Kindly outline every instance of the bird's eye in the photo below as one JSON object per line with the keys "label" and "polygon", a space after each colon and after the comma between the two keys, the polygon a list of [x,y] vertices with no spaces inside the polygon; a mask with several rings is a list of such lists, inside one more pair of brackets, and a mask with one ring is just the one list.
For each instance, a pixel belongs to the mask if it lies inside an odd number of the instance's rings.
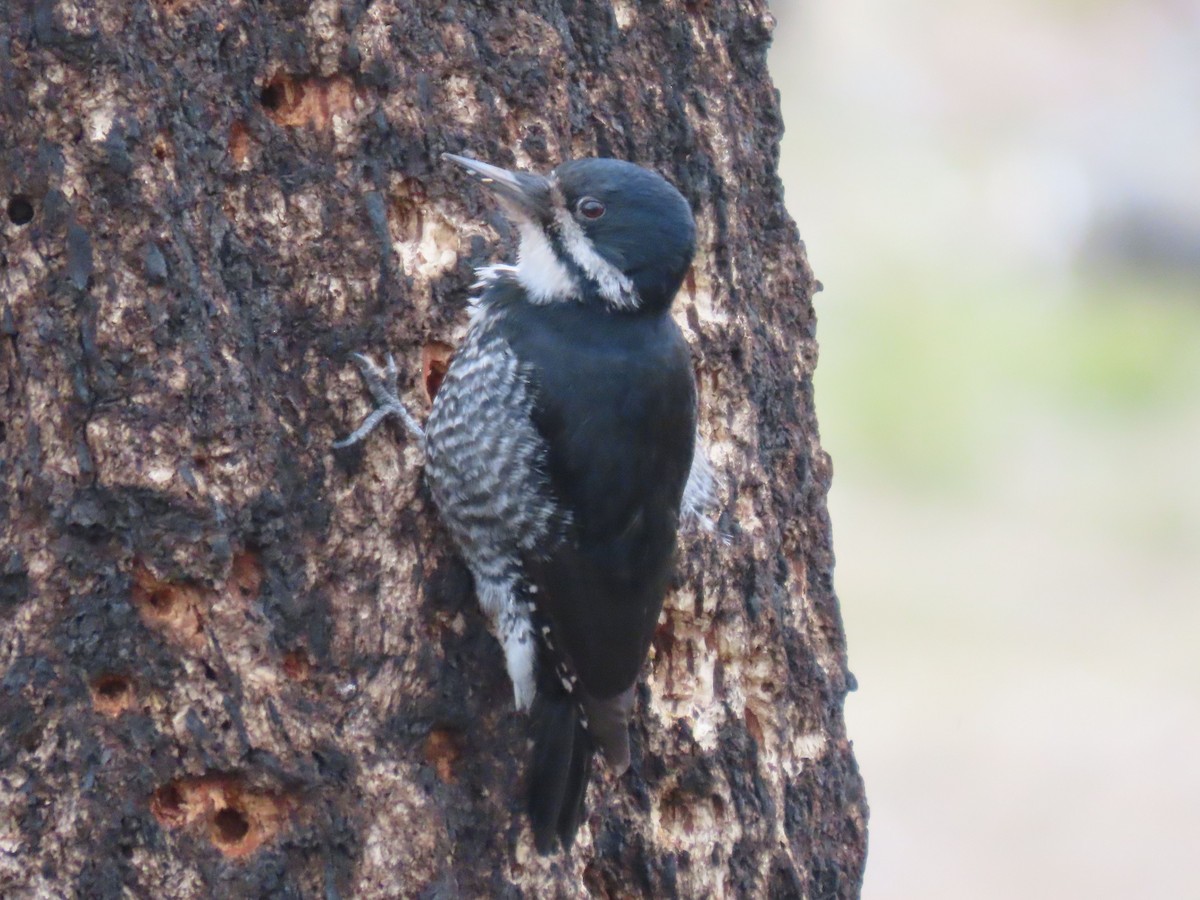
{"label": "bird's eye", "polygon": [[603,216],[606,210],[604,204],[595,198],[585,197],[580,200],[577,205],[578,213],[585,218],[593,220],[598,219]]}

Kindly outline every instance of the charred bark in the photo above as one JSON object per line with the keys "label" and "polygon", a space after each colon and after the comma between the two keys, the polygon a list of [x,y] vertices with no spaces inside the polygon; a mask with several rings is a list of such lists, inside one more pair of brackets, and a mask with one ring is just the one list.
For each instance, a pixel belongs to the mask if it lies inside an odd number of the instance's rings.
{"label": "charred bark", "polygon": [[[811,381],[816,358],[811,275],[775,171],[781,120],[764,61],[771,19],[760,1],[470,3],[333,0],[13,0],[0,10],[0,799],[0,894],[6,897],[857,896],[864,861],[866,806],[841,714],[849,684],[825,502],[831,464],[819,447]],[[700,255],[675,307],[694,349],[705,439],[722,480],[722,539],[690,533],[636,704],[633,769],[591,787],[588,822],[569,857],[536,857],[521,812],[527,722],[513,711],[502,660],[422,486],[420,453],[398,428],[347,454],[330,450],[368,408],[347,353],[394,351],[412,408],[426,400],[462,331],[472,268],[510,252],[513,235],[484,195],[438,161],[440,152],[466,150],[503,165],[547,169],[568,156],[615,155],[658,169],[679,186],[698,214]]]}

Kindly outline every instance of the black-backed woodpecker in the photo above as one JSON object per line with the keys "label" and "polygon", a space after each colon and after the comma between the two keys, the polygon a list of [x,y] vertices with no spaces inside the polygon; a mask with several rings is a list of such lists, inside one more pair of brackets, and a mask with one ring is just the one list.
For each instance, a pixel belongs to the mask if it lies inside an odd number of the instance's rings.
{"label": "black-backed woodpecker", "polygon": [[681,514],[698,511],[711,500],[712,473],[696,444],[697,399],[688,347],[668,311],[694,256],[695,226],[689,204],[662,176],[636,165],[613,159],[581,159],[565,163],[547,176],[510,171],[465,157],[444,154],[493,191],[520,235],[518,263],[482,268],[468,334],[449,366],[423,430],[396,398],[394,360],[383,370],[360,355],[359,366],[380,407],[341,446],[359,441],[387,414],[397,414],[424,444],[427,480],[437,508],[473,575],[479,600],[503,649],[518,708],[532,710],[534,748],[529,777],[529,810],[537,849],[570,848],[580,823],[595,749],[618,774],[630,765],[629,722],[639,670],[645,659],[672,575]]}

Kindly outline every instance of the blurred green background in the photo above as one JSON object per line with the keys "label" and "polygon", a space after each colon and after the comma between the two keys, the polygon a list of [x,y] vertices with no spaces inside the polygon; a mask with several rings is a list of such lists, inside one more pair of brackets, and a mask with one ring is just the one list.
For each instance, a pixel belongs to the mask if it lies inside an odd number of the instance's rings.
{"label": "blurred green background", "polygon": [[825,291],[816,297],[821,355],[816,384],[823,443],[834,459],[833,516],[838,586],[859,690],[847,700],[847,718],[872,808],[865,898],[1200,898],[1194,864],[1200,839],[1200,2],[1193,0],[784,0],[771,6],[779,22],[771,60],[787,127],[781,162],[788,203]]}

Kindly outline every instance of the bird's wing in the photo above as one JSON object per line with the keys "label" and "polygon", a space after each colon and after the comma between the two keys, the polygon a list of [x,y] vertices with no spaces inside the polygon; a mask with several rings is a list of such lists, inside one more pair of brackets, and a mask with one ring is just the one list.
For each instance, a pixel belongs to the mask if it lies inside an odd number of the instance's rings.
{"label": "bird's wing", "polygon": [[554,637],[588,695],[602,699],[622,694],[634,684],[650,642],[672,574],[681,500],[691,465],[695,432],[695,391],[687,348],[674,325],[665,316],[662,325],[607,337],[599,331],[613,326],[612,316],[579,323],[572,318],[582,313],[567,308],[558,315],[513,322],[507,333],[529,374],[533,397],[532,421],[545,443],[546,471],[553,494],[566,512],[564,538],[524,555],[539,614],[547,617]]}

